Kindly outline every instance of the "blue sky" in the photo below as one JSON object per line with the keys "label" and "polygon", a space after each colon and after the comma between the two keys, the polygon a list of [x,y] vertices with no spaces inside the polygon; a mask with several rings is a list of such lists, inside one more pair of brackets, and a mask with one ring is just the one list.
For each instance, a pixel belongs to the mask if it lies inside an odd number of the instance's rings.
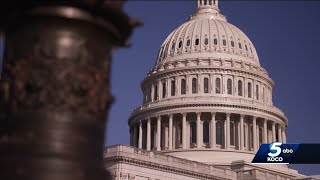
{"label": "blue sky", "polygon": [[[274,103],[284,111],[289,120],[288,133],[288,142],[297,143],[320,143],[319,129],[320,125],[319,113],[320,91],[320,61],[319,56],[320,48],[320,2],[313,1],[223,1],[218,4],[223,14],[227,16],[229,22],[235,25],[247,34],[254,44],[258,52],[261,64],[268,72],[275,82]],[[132,110],[142,103],[142,95],[140,89],[140,83],[149,69],[154,65],[160,45],[171,32],[186,20],[195,11],[195,1],[130,1],[126,3],[126,11],[129,15],[144,20],[145,26],[136,29],[131,39],[132,47],[128,49],[119,49],[114,55],[112,73],[112,90],[116,100],[111,110],[107,131],[107,145],[116,144],[129,144],[129,137],[127,120]],[[292,167],[306,174],[320,174],[320,165],[296,165]]]}
{"label": "blue sky", "polygon": [[[247,34],[257,49],[261,64],[269,73],[276,85],[273,96],[274,103],[284,111],[289,120],[288,133],[288,142],[295,143],[320,143],[320,121],[319,116],[320,108],[319,104],[320,100],[320,61],[319,56],[320,48],[320,1],[223,1],[218,4],[223,14],[227,16],[229,22],[235,25]],[[116,99],[111,109],[107,131],[106,145],[117,144],[129,144],[129,133],[127,120],[134,108],[142,103],[142,95],[140,89],[140,84],[149,69],[154,65],[159,48],[166,37],[195,11],[195,1],[143,1],[129,0],[126,4],[125,10],[131,16],[143,20],[145,25],[135,30],[131,39],[132,47],[127,49],[119,49],[113,54],[112,75],[112,92]],[[296,165],[291,166],[304,174],[320,174],[320,165]]]}

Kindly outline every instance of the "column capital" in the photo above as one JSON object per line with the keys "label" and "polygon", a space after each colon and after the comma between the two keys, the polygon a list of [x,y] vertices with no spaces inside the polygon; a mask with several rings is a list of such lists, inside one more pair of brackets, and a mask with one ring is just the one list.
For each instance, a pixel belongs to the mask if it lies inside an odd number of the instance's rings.
{"label": "column capital", "polygon": [[184,112],[180,114],[184,117],[186,117],[187,113],[185,112]]}
{"label": "column capital", "polygon": [[173,114],[168,114],[169,118],[173,118]]}
{"label": "column capital", "polygon": [[161,115],[158,115],[157,118],[159,121],[161,119]]}
{"label": "column capital", "polygon": [[231,113],[226,113],[226,116],[229,117],[230,117]]}
{"label": "column capital", "polygon": [[215,117],[216,116],[216,112],[211,112],[212,117]]}
{"label": "column capital", "polygon": [[201,114],[201,112],[196,112],[197,116],[200,116]]}
{"label": "column capital", "polygon": [[150,119],[152,118],[148,117],[146,118],[147,122],[150,122],[152,120]]}
{"label": "column capital", "polygon": [[256,116],[252,116],[254,121],[255,120],[258,118]]}
{"label": "column capital", "polygon": [[245,114],[240,114],[240,118],[244,118],[245,116]]}

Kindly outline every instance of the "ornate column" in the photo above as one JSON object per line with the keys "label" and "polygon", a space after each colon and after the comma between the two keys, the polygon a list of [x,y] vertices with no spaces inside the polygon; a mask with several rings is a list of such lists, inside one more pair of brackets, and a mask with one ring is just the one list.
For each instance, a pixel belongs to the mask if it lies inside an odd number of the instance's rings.
{"label": "ornate column", "polygon": [[138,130],[136,125],[133,125],[134,130],[133,128],[133,135],[134,133],[133,138],[133,146],[136,147],[137,147],[137,134],[138,136],[137,132]]}
{"label": "ornate column", "polygon": [[186,133],[186,119],[187,113],[182,113],[182,148],[185,149],[186,149],[186,141],[187,143],[186,138],[187,138]]}
{"label": "ornate column", "polygon": [[253,116],[253,122],[252,120],[253,128],[253,151],[256,152],[257,150],[257,129],[256,118],[257,117]]}
{"label": "ornate column", "polygon": [[226,149],[229,149],[230,147],[230,116],[231,114],[230,113],[226,113]]}
{"label": "ornate column", "polygon": [[113,100],[109,92],[111,53],[115,46],[124,45],[131,33],[134,21],[130,20],[122,11],[123,1],[102,1],[92,0],[88,1],[78,0],[73,0],[66,3],[60,0],[41,1],[29,0],[2,0],[0,8],[0,28],[5,34],[5,53],[0,85],[0,120],[1,124],[0,141],[0,168],[1,179],[31,179],[35,180],[46,179],[73,180],[96,179],[94,180],[108,179],[103,160],[103,149],[105,132],[106,116]]}
{"label": "ornate column", "polygon": [[158,98],[159,100],[162,99],[162,82],[160,79],[158,82]]}
{"label": "ornate column", "polygon": [[173,137],[173,127],[172,129],[173,125],[173,114],[169,114],[169,150],[172,150],[173,144],[172,135]]}
{"label": "ornate column", "polygon": [[160,114],[157,118],[157,143],[156,141],[157,145],[157,151],[161,151],[161,118]]}
{"label": "ornate column", "polygon": [[275,123],[276,122],[272,121],[272,141],[275,142],[276,140],[276,136]]}
{"label": "ornate column", "polygon": [[152,84],[151,87],[151,102],[155,101],[154,100],[154,84]]}
{"label": "ornate column", "polygon": [[200,134],[201,130],[200,132],[201,121],[200,117],[201,119],[201,112],[197,112],[197,123],[196,121],[197,127],[197,134],[196,132],[197,136],[196,135],[197,143],[197,148],[201,148],[202,144],[202,142]]}
{"label": "ornate column", "polygon": [[210,126],[211,130],[210,128],[210,142],[211,148],[215,148],[216,146],[216,124],[215,117],[216,113],[214,112],[211,113],[212,116]]}
{"label": "ornate column", "polygon": [[280,124],[278,124],[277,128],[278,126],[278,141],[281,142],[282,142],[282,129]]}
{"label": "ornate column", "polygon": [[264,122],[263,127],[263,143],[268,143],[268,130],[267,123],[267,119],[264,119],[264,120],[263,124]]}
{"label": "ornate column", "polygon": [[139,126],[139,143],[138,148],[141,149],[142,149],[142,142],[143,138],[142,137],[143,133],[142,132],[143,130],[142,125],[142,121],[140,121]]}
{"label": "ornate column", "polygon": [[282,131],[282,139],[283,143],[286,143],[286,131],[285,126]]}
{"label": "ornate column", "polygon": [[151,121],[150,117],[148,117],[147,122],[147,150],[150,151],[151,149]]}
{"label": "ornate column", "polygon": [[244,150],[244,115],[242,114],[240,114],[240,149],[243,150]]}

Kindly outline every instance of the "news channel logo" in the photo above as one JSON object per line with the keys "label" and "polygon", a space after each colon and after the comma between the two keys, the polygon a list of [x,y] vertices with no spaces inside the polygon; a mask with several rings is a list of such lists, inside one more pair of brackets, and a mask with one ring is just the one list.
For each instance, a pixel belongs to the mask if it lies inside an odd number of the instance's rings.
{"label": "news channel logo", "polygon": [[270,144],[262,144],[259,149],[257,153],[252,162],[254,164],[262,164],[260,163],[267,164],[289,164],[297,149],[297,147],[290,144],[284,144],[280,142],[274,142]]}

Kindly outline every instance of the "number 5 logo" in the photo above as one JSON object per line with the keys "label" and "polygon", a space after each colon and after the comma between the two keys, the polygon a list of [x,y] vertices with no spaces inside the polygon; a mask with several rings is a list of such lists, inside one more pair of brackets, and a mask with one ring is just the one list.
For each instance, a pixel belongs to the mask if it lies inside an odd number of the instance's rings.
{"label": "number 5 logo", "polygon": [[269,151],[268,156],[272,157],[276,157],[277,156],[281,153],[281,148],[279,147],[283,144],[280,142],[274,142],[273,144],[272,142],[270,149],[269,147],[270,153]]}

